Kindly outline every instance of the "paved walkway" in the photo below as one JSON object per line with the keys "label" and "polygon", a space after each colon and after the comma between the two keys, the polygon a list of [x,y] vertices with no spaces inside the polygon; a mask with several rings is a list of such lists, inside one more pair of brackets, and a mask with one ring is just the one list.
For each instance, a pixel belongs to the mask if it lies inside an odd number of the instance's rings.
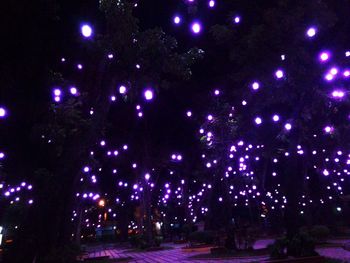
{"label": "paved walkway", "polygon": [[[133,252],[127,248],[127,250],[119,248],[112,248],[96,251],[91,251],[87,256],[88,258],[95,257],[107,256],[112,259],[116,259],[129,257],[133,258],[128,262],[139,263],[175,263],[203,262],[210,263],[214,262],[218,262],[218,260],[209,260],[189,259],[189,257],[200,254],[206,254],[202,252],[184,252],[180,249],[185,245],[177,245],[171,244],[172,249],[159,251],[145,252]],[[266,256],[259,256],[257,257],[245,258],[229,259],[225,260],[219,259],[220,263],[226,263],[230,262],[239,263],[258,262],[267,258]]]}
{"label": "paved walkway", "polygon": [[[210,263],[217,262],[224,263],[228,262],[239,263],[243,263],[260,262],[268,258],[265,256],[260,256],[247,258],[223,259],[212,260],[194,259],[190,259],[191,255],[206,254],[202,252],[185,252],[180,249],[185,245],[164,244],[167,246],[174,248],[172,249],[159,251],[145,252],[133,252],[132,250],[123,248],[118,248],[110,246],[90,248],[90,251],[85,258],[89,258],[106,256],[112,259],[116,259],[129,257],[132,259],[128,262],[139,263],[190,263],[190,262],[194,263],[201,262]],[[318,248],[317,251],[320,255],[327,257],[341,260],[344,262],[350,262],[350,251],[345,250],[340,247],[332,247],[330,248]],[[260,240],[255,244],[254,248],[264,248],[267,244],[271,243],[271,240]]]}

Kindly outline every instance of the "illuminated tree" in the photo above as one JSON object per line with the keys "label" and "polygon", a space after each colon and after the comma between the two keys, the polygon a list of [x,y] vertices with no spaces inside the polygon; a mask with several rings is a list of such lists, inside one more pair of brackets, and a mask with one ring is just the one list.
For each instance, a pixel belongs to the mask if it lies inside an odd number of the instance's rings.
{"label": "illuminated tree", "polygon": [[[206,185],[212,180],[213,193],[221,193],[220,197],[216,195],[218,206],[226,207],[225,198],[231,203],[232,209],[236,206],[255,206],[263,218],[277,210],[284,215],[289,237],[295,234],[301,217],[305,219],[305,213],[311,213],[325,203],[337,204],[337,196],[345,193],[348,158],[347,148],[348,138],[348,119],[349,105],[346,96],[347,92],[345,87],[349,73],[345,65],[349,53],[342,47],[342,39],[338,39],[335,34],[339,25],[332,10],[322,1],[310,1],[303,3],[296,3],[292,1],[283,1],[278,4],[264,7],[261,11],[254,10],[254,20],[240,29],[235,26],[233,16],[229,25],[215,25],[211,31],[216,43],[208,54],[215,60],[216,49],[224,55],[216,59],[217,64],[226,66],[220,73],[215,62],[212,70],[217,79],[222,79],[216,85],[219,89],[211,94],[218,102],[203,116],[205,123],[201,126],[200,135],[207,149],[203,154],[203,164],[207,169]],[[221,182],[220,187],[213,187],[217,181]],[[336,36],[330,42],[330,36]]]}

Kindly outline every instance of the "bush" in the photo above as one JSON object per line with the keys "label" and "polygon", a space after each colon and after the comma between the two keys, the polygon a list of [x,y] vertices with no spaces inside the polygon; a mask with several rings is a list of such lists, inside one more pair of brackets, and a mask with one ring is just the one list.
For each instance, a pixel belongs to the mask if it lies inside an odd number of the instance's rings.
{"label": "bush", "polygon": [[288,241],[286,238],[282,238],[280,239],[276,239],[274,243],[268,246],[268,251],[269,249],[271,259],[282,259],[287,257],[287,251]]}
{"label": "bush", "polygon": [[62,248],[57,248],[51,251],[45,258],[43,262],[50,263],[75,263],[76,261],[77,256],[79,255],[80,251],[79,247],[72,245],[68,245]]}
{"label": "bush", "polygon": [[140,248],[142,249],[147,248],[147,242],[144,236],[140,234],[135,234],[137,235],[133,235],[129,237],[129,242],[132,247],[136,248]]}
{"label": "bush", "polygon": [[155,246],[159,247],[161,244],[163,240],[163,236],[155,236],[154,240]]}
{"label": "bush", "polygon": [[189,241],[191,242],[205,244],[213,244],[215,237],[215,232],[211,231],[198,231],[191,233],[189,236]]}
{"label": "bush", "polygon": [[328,227],[323,225],[316,225],[312,227],[310,231],[310,235],[317,241],[324,241],[329,237],[330,233],[330,231]]}
{"label": "bush", "polygon": [[290,255],[296,257],[303,257],[314,256],[318,255],[316,251],[315,250],[315,244],[314,240],[311,236],[306,233],[300,233],[296,235],[295,235],[292,240],[288,243],[288,255]]}

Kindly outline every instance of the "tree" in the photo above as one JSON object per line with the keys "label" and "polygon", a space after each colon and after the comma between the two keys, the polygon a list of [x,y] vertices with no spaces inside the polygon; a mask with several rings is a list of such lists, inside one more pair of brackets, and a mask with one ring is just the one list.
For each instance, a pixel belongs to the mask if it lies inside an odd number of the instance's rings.
{"label": "tree", "polygon": [[[332,67],[332,63],[342,65],[347,60],[341,37],[335,38],[329,43],[330,36],[337,36],[336,29],[342,20],[337,22],[334,5],[327,5],[325,1],[309,1],[301,4],[291,1],[284,1],[274,4],[266,4],[261,11],[253,10],[254,20],[239,28],[232,26],[232,15],[229,25],[215,25],[211,30],[215,43],[207,54],[214,59],[212,70],[223,87],[210,94],[217,102],[208,110],[200,131],[205,148],[203,165],[210,169],[203,181],[212,183],[212,193],[220,193],[220,198],[215,194],[216,204],[227,210],[225,201],[232,210],[236,206],[255,207],[255,215],[259,210],[262,217],[266,217],[266,211],[280,210],[284,217],[289,239],[296,233],[299,220],[316,202],[318,206],[328,202],[336,204],[337,196],[344,194],[344,184],[347,168],[346,146],[348,141],[348,102],[344,88],[334,88],[344,86],[348,75],[347,69],[343,67]],[[333,54],[324,52],[325,46],[333,45]],[[215,205],[210,205],[208,214],[213,213]],[[223,57],[215,56],[219,51],[223,53]],[[218,65],[226,66],[215,71]],[[201,192],[207,191],[203,186]],[[335,179],[334,187],[330,186]],[[328,56],[332,56],[332,60],[328,60]]]}
{"label": "tree", "polygon": [[[192,49],[182,55],[176,52],[177,43],[175,39],[166,35],[160,28],[140,31],[137,24],[137,20],[133,15],[133,3],[126,1],[105,1],[100,3],[101,12],[105,15],[105,31],[90,37],[90,33],[82,32],[86,39],[73,58],[85,62],[73,69],[64,70],[68,78],[64,79],[59,73],[53,73],[51,80],[54,85],[53,92],[53,102],[44,123],[35,129],[35,138],[42,141],[42,153],[46,160],[44,169],[38,170],[36,181],[37,188],[35,205],[28,220],[21,237],[16,244],[15,249],[24,249],[28,252],[9,259],[15,261],[24,262],[21,255],[29,261],[34,257],[39,262],[43,261],[48,253],[62,249],[70,239],[71,233],[71,215],[75,202],[74,197],[80,180],[82,167],[88,162],[91,149],[98,145],[100,136],[103,136],[113,100],[111,96],[123,85],[127,91],[122,98],[133,101],[141,96],[147,87],[151,87],[154,93],[165,87],[169,87],[178,79],[188,79],[191,75],[190,67],[201,55],[201,51],[197,49]],[[91,27],[86,25],[86,30],[91,31]],[[66,57],[60,61],[65,65]],[[30,238],[32,243],[28,244]]]}

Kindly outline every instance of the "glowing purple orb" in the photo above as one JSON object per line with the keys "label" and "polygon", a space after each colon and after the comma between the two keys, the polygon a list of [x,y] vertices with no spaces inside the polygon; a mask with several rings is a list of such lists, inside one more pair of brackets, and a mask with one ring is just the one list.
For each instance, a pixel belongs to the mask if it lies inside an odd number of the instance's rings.
{"label": "glowing purple orb", "polygon": [[148,99],[148,101],[153,99],[153,91],[149,89],[148,89],[144,92],[144,96],[147,101]]}
{"label": "glowing purple orb", "polygon": [[323,52],[319,55],[319,58],[322,63],[323,62],[324,62],[328,61],[330,57],[330,53],[325,51]]}
{"label": "glowing purple orb", "polygon": [[150,174],[148,173],[145,174],[145,179],[148,181],[150,178]]}
{"label": "glowing purple orb", "polygon": [[280,119],[279,115],[275,114],[272,119],[273,119],[274,122],[278,122]]}
{"label": "glowing purple orb", "polygon": [[346,78],[348,78],[350,75],[350,70],[346,70],[343,72],[343,76]]}
{"label": "glowing purple orb", "polygon": [[209,3],[209,7],[212,8],[215,6],[215,1],[214,0],[210,0]]}
{"label": "glowing purple orb", "polygon": [[7,114],[5,108],[1,107],[0,108],[0,118],[4,118],[6,115]]}
{"label": "glowing purple orb", "polygon": [[93,32],[91,26],[87,24],[86,24],[82,26],[81,29],[81,34],[86,38],[87,38],[91,37]]}
{"label": "glowing purple orb", "polygon": [[325,132],[328,133],[332,133],[334,130],[335,129],[331,126],[326,126],[324,129]]}
{"label": "glowing purple orb", "polygon": [[260,117],[256,117],[255,120],[254,120],[257,125],[263,124],[262,123],[262,119]]}
{"label": "glowing purple orb", "polygon": [[310,38],[313,38],[316,34],[317,33],[317,29],[315,27],[311,27],[306,31],[306,35]]}
{"label": "glowing purple orb", "polygon": [[62,99],[58,96],[55,96],[54,99],[55,102],[60,102],[61,100]]}
{"label": "glowing purple orb", "polygon": [[241,20],[240,16],[236,16],[235,18],[234,16],[234,23],[238,24],[239,22],[240,24]]}
{"label": "glowing purple orb", "polygon": [[330,73],[326,74],[324,78],[325,78],[325,80],[329,82],[333,80],[334,79],[334,75]]}
{"label": "glowing purple orb", "polygon": [[121,94],[125,94],[127,89],[126,88],[124,85],[121,85],[119,88],[119,93]]}
{"label": "glowing purple orb", "polygon": [[54,89],[53,94],[56,96],[60,96],[61,94],[61,90],[59,89]]}
{"label": "glowing purple orb", "polygon": [[253,90],[258,90],[260,88],[260,84],[258,82],[254,82],[251,86]]}
{"label": "glowing purple orb", "polygon": [[285,129],[289,131],[290,130],[292,129],[292,125],[290,123],[286,123],[284,127],[285,127]]}
{"label": "glowing purple orb", "polygon": [[76,87],[71,87],[70,89],[70,93],[73,95],[77,95],[78,92]]}
{"label": "glowing purple orb", "polygon": [[334,67],[330,69],[330,74],[334,75],[334,76],[338,74],[338,69],[335,67]]}
{"label": "glowing purple orb", "polygon": [[284,76],[284,72],[280,69],[276,71],[275,74],[276,78],[279,79],[283,78]]}
{"label": "glowing purple orb", "polygon": [[182,19],[178,16],[175,16],[173,19],[174,24],[180,24],[181,20]]}
{"label": "glowing purple orb", "polygon": [[213,120],[213,116],[212,115],[208,115],[207,118],[210,122],[211,121]]}
{"label": "glowing purple orb", "polygon": [[345,95],[344,91],[340,90],[334,90],[332,93],[332,97],[336,99],[340,99],[344,97]]}
{"label": "glowing purple orb", "polygon": [[0,152],[0,159],[3,159],[5,156],[6,155],[2,152]]}
{"label": "glowing purple orb", "polygon": [[192,116],[192,112],[191,111],[187,111],[186,115],[188,116],[186,117],[191,117]]}
{"label": "glowing purple orb", "polygon": [[198,34],[201,32],[201,24],[197,22],[194,22],[193,24],[192,22],[191,29],[193,33]]}
{"label": "glowing purple orb", "polygon": [[214,95],[218,96],[220,93],[220,91],[219,90],[215,90],[214,93]]}

